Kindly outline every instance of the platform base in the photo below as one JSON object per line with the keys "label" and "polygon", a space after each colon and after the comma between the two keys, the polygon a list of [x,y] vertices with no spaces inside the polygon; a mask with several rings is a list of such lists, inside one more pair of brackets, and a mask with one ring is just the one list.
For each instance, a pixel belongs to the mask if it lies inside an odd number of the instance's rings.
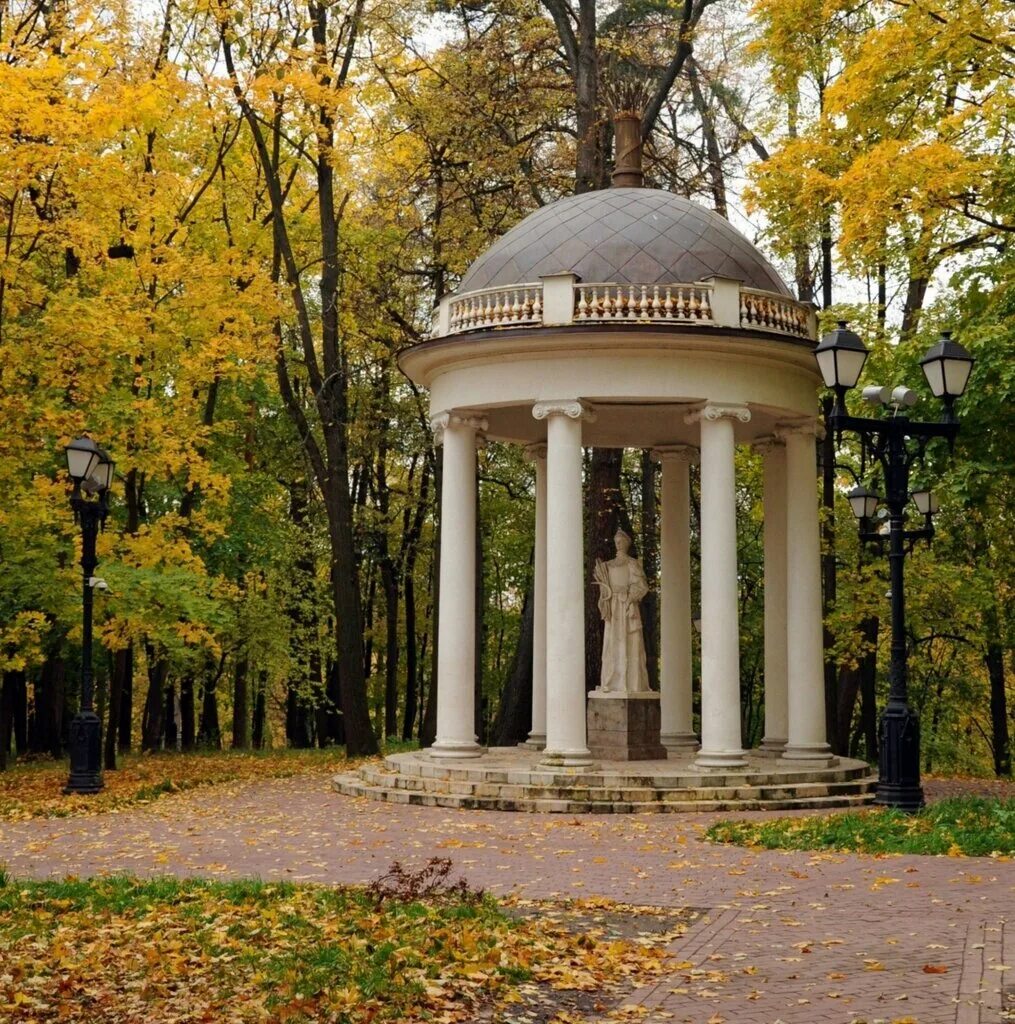
{"label": "platform base", "polygon": [[661,718],[659,694],[654,692],[625,694],[607,693],[595,690],[589,694],[587,713],[588,745],[594,757],[609,761],[634,761],[657,760],[667,758],[667,751],[660,741]]}

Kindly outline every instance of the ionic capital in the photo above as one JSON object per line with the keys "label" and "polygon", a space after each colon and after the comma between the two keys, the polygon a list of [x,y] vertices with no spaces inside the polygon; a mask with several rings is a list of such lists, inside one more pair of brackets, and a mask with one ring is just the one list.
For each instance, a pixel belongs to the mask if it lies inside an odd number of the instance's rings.
{"label": "ionic capital", "polygon": [[685,422],[691,424],[702,420],[712,422],[725,418],[734,419],[742,423],[748,423],[751,418],[751,411],[746,405],[721,403],[709,403],[685,416]]}
{"label": "ionic capital", "polygon": [[775,434],[760,438],[753,443],[754,450],[763,456],[773,453],[783,452],[785,447],[783,439]]}
{"label": "ionic capital", "polygon": [[820,440],[825,437],[825,428],[818,418],[808,417],[801,420],[777,424],[774,435],[777,440],[784,441],[790,436],[794,435],[815,437]]}
{"label": "ionic capital", "polygon": [[486,431],[488,427],[488,421],[483,417],[464,411],[460,412],[452,410],[442,412],[431,417],[429,422],[430,428],[434,435],[435,444],[442,444],[444,431],[458,427],[465,427],[470,428],[479,433]]}
{"label": "ionic capital", "polygon": [[697,465],[699,458],[699,449],[690,445],[681,445],[674,445],[655,447],[651,452],[652,461],[660,463],[672,462],[683,463],[689,465]]}
{"label": "ionic capital", "polygon": [[571,400],[553,400],[539,401],[534,404],[532,412],[534,417],[538,420],[542,420],[554,415],[562,415],[572,419],[581,419],[591,422],[595,421],[595,413],[576,398]]}
{"label": "ionic capital", "polygon": [[545,442],[536,442],[525,446],[523,453],[524,461],[531,463],[545,461],[547,454],[547,447]]}

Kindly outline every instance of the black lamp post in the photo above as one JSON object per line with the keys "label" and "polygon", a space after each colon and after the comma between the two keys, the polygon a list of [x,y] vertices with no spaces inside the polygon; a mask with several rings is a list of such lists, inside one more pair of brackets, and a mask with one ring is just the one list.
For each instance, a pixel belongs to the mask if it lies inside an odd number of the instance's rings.
{"label": "black lamp post", "polygon": [[81,688],[80,708],[70,724],[70,774],[64,793],[91,794],[103,789],[100,755],[100,721],[93,708],[92,627],[93,592],[98,580],[93,574],[97,566],[96,545],[97,535],[108,513],[107,496],[113,480],[114,465],[107,453],[88,438],[82,436],[66,447],[68,472],[73,482],[71,504],[82,531],[83,615]]}
{"label": "black lamp post", "polygon": [[[945,403],[942,420],[936,423],[914,422],[902,411],[917,399],[907,388],[865,387],[865,400],[890,407],[893,413],[884,419],[853,417],[845,410],[844,395],[857,384],[868,351],[858,336],[841,320],[837,329],[824,336],[814,353],[826,385],[836,393],[836,403],[828,422],[838,438],[845,429],[858,435],[861,443],[861,477],[869,460],[881,466],[886,493],[883,499],[860,484],[847,497],[860,524],[860,540],[881,546],[887,539],[890,574],[892,632],[889,699],[881,719],[877,803],[915,811],[924,805],[920,775],[919,719],[908,703],[907,659],[904,594],[904,557],[918,539],[929,540],[933,535],[932,516],[938,505],[930,491],[909,492],[910,471],[915,462],[922,462],[929,442],[944,437],[952,445],[959,429],[952,405],[964,391],[974,361],[967,351],[945,334],[920,362],[933,394]],[[905,529],[905,510],[911,496],[925,519],[922,529]],[[888,536],[872,531],[871,519],[882,499],[889,514]]]}

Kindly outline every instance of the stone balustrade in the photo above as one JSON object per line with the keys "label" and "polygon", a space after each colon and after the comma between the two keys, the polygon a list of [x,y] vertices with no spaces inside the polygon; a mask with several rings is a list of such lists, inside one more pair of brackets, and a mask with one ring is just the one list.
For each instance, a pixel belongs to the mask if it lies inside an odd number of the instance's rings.
{"label": "stone balustrade", "polygon": [[542,284],[538,282],[509,287],[485,289],[471,292],[452,298],[450,305],[449,334],[495,327],[542,324]]}
{"label": "stone balustrade", "polygon": [[816,329],[812,307],[779,294],[741,287],[738,281],[716,278],[704,282],[659,284],[584,283],[569,274],[547,276],[542,281],[478,290],[444,297],[436,313],[433,336],[439,337],[481,330],[622,323],[635,324],[667,323],[676,325],[755,330],[797,338],[815,338]]}
{"label": "stone balustrade", "polygon": [[616,321],[641,322],[662,320],[680,322],[711,323],[710,287],[706,285],[620,285],[603,283],[599,284],[577,284],[574,289],[574,322]]}
{"label": "stone balustrade", "polygon": [[809,337],[809,312],[807,306],[778,294],[768,292],[740,290],[740,319],[742,327],[805,337]]}

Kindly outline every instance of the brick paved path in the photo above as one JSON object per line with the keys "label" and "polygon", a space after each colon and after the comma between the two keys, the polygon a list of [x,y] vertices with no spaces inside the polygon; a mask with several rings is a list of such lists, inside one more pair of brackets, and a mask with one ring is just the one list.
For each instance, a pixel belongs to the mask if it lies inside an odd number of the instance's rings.
{"label": "brick paved path", "polygon": [[497,893],[514,891],[529,897],[603,896],[638,905],[706,907],[710,909],[672,948],[680,969],[633,998],[650,1009],[641,1021],[744,1024],[840,1024],[903,1021],[921,1024],[1001,1024],[1004,985],[1015,987],[1015,865],[982,859],[855,856],[754,851],[703,844],[699,832],[714,816],[657,815],[574,818],[399,806],[346,798],[331,792],[325,778],[298,778],[198,791],[162,800],[149,808],[84,818],[0,824],[0,860],[15,876],[56,876],[123,871],[332,882],[364,882],[378,876],[395,858],[416,865],[435,855],[449,856],[470,880]]}

